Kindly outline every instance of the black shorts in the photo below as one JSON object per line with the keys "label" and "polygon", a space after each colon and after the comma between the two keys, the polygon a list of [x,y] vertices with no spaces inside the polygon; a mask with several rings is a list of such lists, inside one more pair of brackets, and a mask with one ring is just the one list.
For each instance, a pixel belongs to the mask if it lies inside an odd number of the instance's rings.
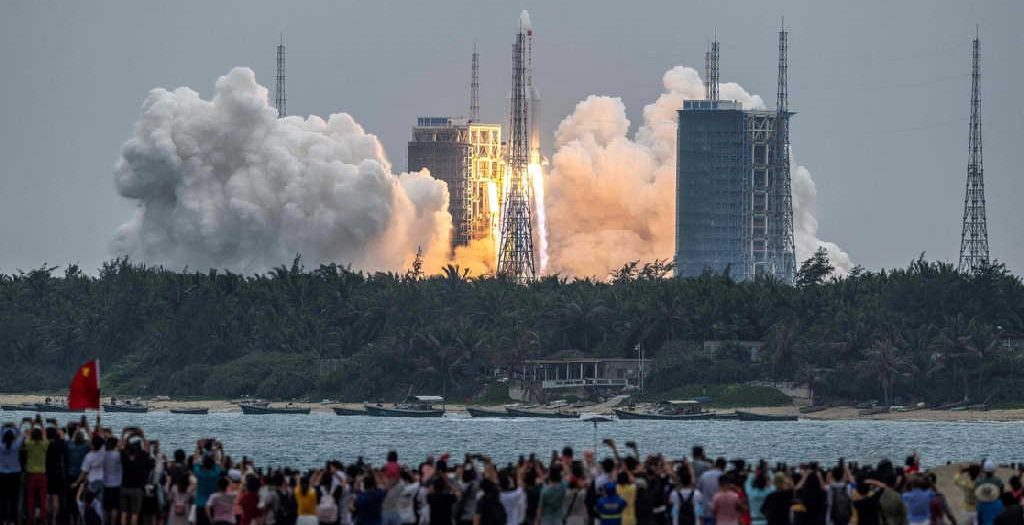
{"label": "black shorts", "polygon": [[103,497],[102,499],[104,511],[118,510],[120,502],[120,487],[105,487],[103,490]]}
{"label": "black shorts", "polygon": [[63,495],[67,489],[67,484],[64,476],[56,475],[47,475],[47,495]]}

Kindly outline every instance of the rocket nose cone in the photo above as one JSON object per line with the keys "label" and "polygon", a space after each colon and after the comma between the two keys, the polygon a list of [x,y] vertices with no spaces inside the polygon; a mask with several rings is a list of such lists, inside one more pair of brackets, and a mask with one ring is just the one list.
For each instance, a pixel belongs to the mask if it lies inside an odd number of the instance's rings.
{"label": "rocket nose cone", "polygon": [[532,34],[532,23],[528,11],[523,10],[520,15],[520,31],[523,31],[529,34]]}

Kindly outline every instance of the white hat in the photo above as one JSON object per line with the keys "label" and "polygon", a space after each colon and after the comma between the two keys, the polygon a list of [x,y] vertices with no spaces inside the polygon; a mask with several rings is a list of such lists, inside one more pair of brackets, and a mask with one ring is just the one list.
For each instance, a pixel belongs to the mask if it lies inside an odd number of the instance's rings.
{"label": "white hat", "polygon": [[987,459],[983,462],[982,469],[985,472],[992,473],[996,471],[996,465],[991,459]]}
{"label": "white hat", "polygon": [[241,471],[236,469],[230,469],[228,472],[228,476],[231,481],[236,482],[240,481],[241,479]]}

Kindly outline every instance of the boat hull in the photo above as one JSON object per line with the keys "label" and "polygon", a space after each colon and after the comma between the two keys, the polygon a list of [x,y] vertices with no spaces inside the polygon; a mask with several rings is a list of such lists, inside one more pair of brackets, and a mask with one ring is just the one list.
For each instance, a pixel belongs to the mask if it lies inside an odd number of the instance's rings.
{"label": "boat hull", "polygon": [[445,412],[443,409],[431,409],[427,410],[379,407],[371,405],[365,405],[367,415],[375,417],[417,417],[421,418],[432,417],[442,417]]}
{"label": "boat hull", "polygon": [[466,410],[472,418],[507,418],[514,417],[506,410],[494,410],[472,407],[467,407]]}
{"label": "boat hull", "polygon": [[147,406],[109,405],[103,405],[102,407],[104,412],[113,413],[146,413],[150,410]]}
{"label": "boat hull", "polygon": [[791,415],[779,415],[759,414],[741,411],[736,411],[737,418],[741,421],[772,421],[776,422],[791,421],[797,421],[799,416]]}
{"label": "boat hull", "polygon": [[173,414],[188,415],[206,415],[210,412],[208,408],[196,408],[192,409],[170,409],[169,412]]}
{"label": "boat hull", "polygon": [[84,411],[80,409],[73,410],[64,405],[58,405],[42,403],[38,404],[0,405],[0,407],[5,411],[28,411],[42,413],[80,413]]}
{"label": "boat hull", "polygon": [[355,409],[340,407],[334,407],[333,410],[336,415],[341,416],[366,416],[367,412],[364,410]]}
{"label": "boat hull", "polygon": [[569,419],[578,419],[580,414],[573,412],[569,413],[565,412],[540,412],[530,411],[506,407],[508,414],[514,417],[535,418]]}
{"label": "boat hull", "polygon": [[828,407],[825,405],[813,405],[801,407],[797,410],[802,414],[807,414],[819,412],[826,410]]}
{"label": "boat hull", "polygon": [[617,409],[613,409],[616,416],[620,419],[647,420],[675,420],[680,421],[707,420],[716,419],[716,414],[712,412],[689,414],[662,414],[647,412],[634,412]]}
{"label": "boat hull", "polygon": [[295,415],[308,415],[310,412],[310,408],[290,407],[272,407],[266,406],[240,405],[240,408],[243,414],[248,415],[290,414]]}

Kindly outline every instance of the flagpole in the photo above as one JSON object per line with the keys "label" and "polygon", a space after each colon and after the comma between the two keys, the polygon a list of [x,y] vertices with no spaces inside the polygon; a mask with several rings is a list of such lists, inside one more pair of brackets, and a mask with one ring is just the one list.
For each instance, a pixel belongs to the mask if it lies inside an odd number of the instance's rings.
{"label": "flagpole", "polygon": [[100,432],[101,426],[102,400],[101,385],[101,377],[100,360],[98,357],[95,361],[97,392],[99,397],[97,409],[96,424],[96,432]]}

